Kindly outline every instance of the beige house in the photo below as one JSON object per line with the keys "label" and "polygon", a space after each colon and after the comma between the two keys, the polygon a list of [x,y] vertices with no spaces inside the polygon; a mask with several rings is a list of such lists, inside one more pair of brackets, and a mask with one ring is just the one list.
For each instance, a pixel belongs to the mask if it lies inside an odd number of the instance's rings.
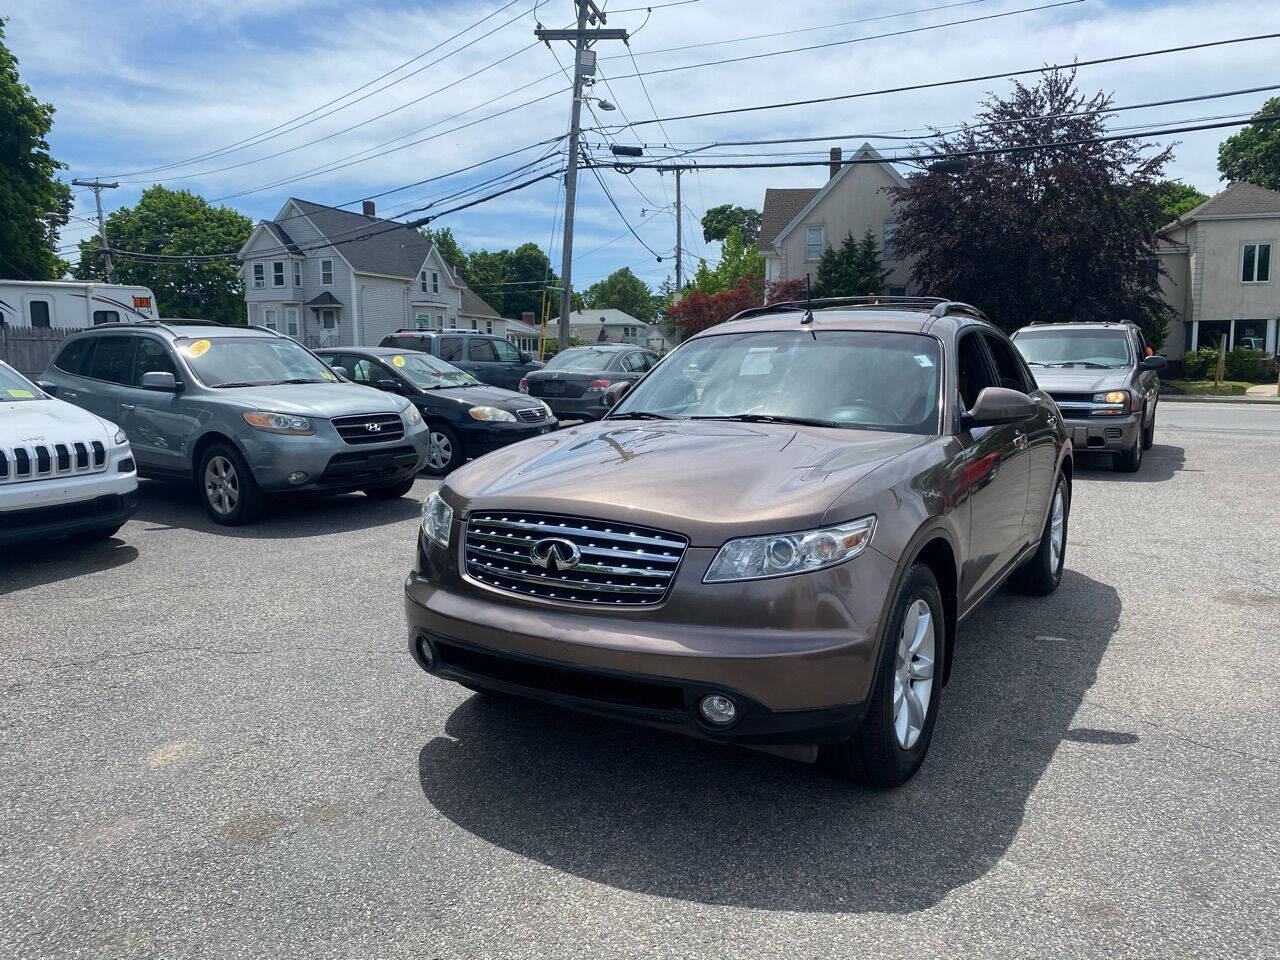
{"label": "beige house", "polygon": [[[587,308],[569,313],[570,336],[589,342],[604,342],[627,343],[648,348],[660,354],[670,348],[672,344],[660,326],[644,322],[619,309],[611,308]],[[549,337],[557,336],[559,317],[552,319],[549,324]]]}
{"label": "beige house", "polygon": [[909,275],[910,263],[898,257],[893,240],[897,225],[889,188],[905,185],[904,179],[870,144],[864,143],[854,155],[855,160],[880,162],[845,163],[839,147],[830,150],[829,180],[820,188],[792,189],[766,188],[758,246],[765,259],[766,280],[804,279],[807,273],[816,282],[818,264],[826,248],[840,245],[849,233],[860,240],[869,228],[880,244],[883,266],[890,271],[884,292],[889,295],[911,294]]}
{"label": "beige house", "polygon": [[1280,193],[1240,181],[1198,206],[1162,230],[1158,256],[1162,271],[1160,291],[1175,313],[1163,351],[1171,359],[1179,359],[1185,351],[1217,345],[1225,334],[1229,347],[1261,348],[1275,356],[1280,322],[1280,285],[1275,281],[1276,255],[1280,250]]}

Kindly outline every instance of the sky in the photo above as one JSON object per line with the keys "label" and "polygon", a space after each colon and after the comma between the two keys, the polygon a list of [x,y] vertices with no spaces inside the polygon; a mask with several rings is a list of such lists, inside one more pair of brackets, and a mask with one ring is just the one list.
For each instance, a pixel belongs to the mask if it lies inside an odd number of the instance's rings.
{"label": "sky", "polygon": [[[433,214],[473,197],[447,197],[549,156],[499,186],[551,169],[569,123],[569,46],[535,43],[534,26],[566,27],[575,15],[571,0],[452,2],[297,0],[118,0],[7,0],[7,37],[25,84],[57,109],[50,144],[68,179],[101,177],[122,183],[102,196],[107,210],[133,203],[150,183],[189,189],[257,220],[274,216],[289,196],[339,206],[376,194],[379,215],[394,216],[434,202]],[[820,160],[833,145],[852,153],[865,139],[887,151],[902,142],[872,136],[911,136],[971,119],[984,93],[1008,91],[1011,81],[997,80],[847,100],[818,106],[642,124],[657,117],[887,88],[1280,31],[1280,9],[1263,5],[1194,0],[1173,3],[1078,0],[1038,10],[1053,0],[923,0],[790,3],[726,0],[610,0],[607,26],[628,29],[631,41],[600,41],[597,80],[588,95],[612,102],[618,110],[583,114],[589,145],[643,144],[649,158],[729,140],[822,137],[817,143],[706,149],[695,155],[783,153],[771,160]],[[671,174],[598,171],[618,211],[590,170],[580,175],[572,279],[578,290],[626,265],[654,287],[674,271],[674,182]],[[1080,69],[1081,88],[1110,92],[1120,106],[1280,83],[1278,38]],[[548,251],[559,270],[563,185],[553,178],[440,219],[467,249],[501,249],[532,241]],[[727,202],[760,209],[765,188],[820,186],[825,167],[692,172],[682,179],[687,272],[718,249],[703,242],[698,221],[706,208]],[[1246,118],[1276,91],[1122,112],[1110,125],[1155,127]],[[1179,134],[1169,175],[1210,194],[1217,191],[1216,147],[1234,128]],[[93,196],[80,189],[64,244],[92,233]],[[834,42],[839,45],[723,64],[711,62]],[[514,155],[462,173],[463,167],[518,150]]]}

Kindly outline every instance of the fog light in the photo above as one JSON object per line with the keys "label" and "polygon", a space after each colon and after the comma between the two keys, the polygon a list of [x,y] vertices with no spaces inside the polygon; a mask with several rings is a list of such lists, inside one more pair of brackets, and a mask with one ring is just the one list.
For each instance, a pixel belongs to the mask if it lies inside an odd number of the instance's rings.
{"label": "fog light", "polygon": [[308,474],[301,471],[296,471],[289,474],[287,479],[292,484],[299,484],[305,482],[308,478]]}
{"label": "fog light", "polygon": [[417,649],[420,661],[424,669],[430,669],[433,665],[433,659],[431,645],[423,638],[419,637],[416,642]]}
{"label": "fog light", "polygon": [[722,726],[732,723],[736,718],[736,707],[732,700],[725,696],[717,694],[711,694],[702,698],[699,704],[699,710],[704,719],[715,725]]}

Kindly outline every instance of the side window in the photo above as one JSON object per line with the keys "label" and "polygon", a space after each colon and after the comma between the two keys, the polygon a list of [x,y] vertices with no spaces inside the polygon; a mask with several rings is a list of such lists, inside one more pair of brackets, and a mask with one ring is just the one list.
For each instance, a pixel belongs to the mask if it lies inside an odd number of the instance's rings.
{"label": "side window", "polygon": [[458,360],[463,358],[464,339],[460,337],[442,337],[437,339],[438,354],[439,358],[448,361]]}
{"label": "side window", "polygon": [[1027,393],[1032,388],[1025,378],[1022,367],[1010,346],[1002,338],[988,334],[982,335],[996,364],[999,386]]}
{"label": "side window", "polygon": [[1140,364],[1145,357],[1152,355],[1152,351],[1140,330],[1135,329],[1134,334],[1136,342],[1136,354],[1137,362]]}
{"label": "side window", "polygon": [[120,322],[120,315],[118,311],[110,310],[94,310],[92,317],[94,326],[106,323]]}
{"label": "side window", "polygon": [[653,354],[643,353],[641,356],[642,367],[640,368],[642,372],[646,372],[654,367],[657,362],[657,358]]}
{"label": "side window", "polygon": [[150,337],[142,337],[137,339],[137,346],[134,361],[134,375],[131,381],[134,385],[141,385],[143,373],[152,372],[168,372],[177,376],[177,372],[172,359],[163,343]]}
{"label": "side window", "polygon": [[982,389],[995,385],[980,337],[977,333],[970,333],[960,338],[957,349],[957,370],[958,380],[957,387],[966,411],[973,408]]}
{"label": "side window", "polygon": [[646,368],[644,364],[644,355],[640,353],[631,353],[624,356],[622,363],[622,368],[627,371],[632,372],[641,372]]}
{"label": "side window", "polygon": [[129,383],[131,378],[135,338],[127,336],[107,336],[99,339],[97,347],[90,361],[87,376],[94,379],[120,384]]}
{"label": "side window", "polygon": [[496,362],[497,357],[491,341],[479,338],[472,338],[469,344],[468,357],[471,361],[482,362]]}
{"label": "side window", "polygon": [[49,328],[51,324],[51,303],[47,300],[38,300],[34,299],[28,302],[28,311],[31,328]]}
{"label": "side window", "polygon": [[81,374],[82,365],[85,358],[93,341],[89,338],[81,338],[69,341],[62,348],[54,359],[54,366],[63,371],[75,375]]}
{"label": "side window", "polygon": [[516,363],[521,362],[520,352],[506,340],[497,339],[490,342],[497,355],[498,360],[503,362]]}

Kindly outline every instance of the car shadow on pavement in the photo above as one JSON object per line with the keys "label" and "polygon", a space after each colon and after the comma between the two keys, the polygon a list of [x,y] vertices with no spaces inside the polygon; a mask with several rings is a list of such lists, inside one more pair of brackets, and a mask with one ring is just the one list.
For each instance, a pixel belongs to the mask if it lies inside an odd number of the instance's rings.
{"label": "car shadow on pavement", "polygon": [[1086,450],[1076,451],[1077,478],[1091,479],[1104,479],[1109,481],[1133,483],[1163,482],[1169,480],[1177,473],[1185,470],[1185,451],[1183,447],[1167,444],[1155,443],[1150,450],[1145,451],[1142,464],[1137,473],[1127,473],[1113,469],[1111,454],[1093,453]]}
{"label": "car shadow on pavement", "polygon": [[121,533],[111,539],[95,541],[82,541],[71,538],[63,538],[13,545],[0,548],[0,596],[26,589],[94,573],[98,573],[130,563],[138,557],[138,550]]}
{"label": "car shadow on pavement", "polygon": [[1120,618],[1120,599],[1113,587],[1069,571],[1056,595],[1040,600],[1001,594],[965,622],[930,756],[915,779],[899,790],[875,791],[832,779],[813,766],[666,732],[593,718],[519,699],[492,695],[472,696],[450,715],[444,732],[419,751],[419,774],[425,798],[440,813],[484,841],[584,878],[623,889],[695,902],[775,910],[906,913],[932,907],[950,892],[982,876],[1000,861],[1019,831],[1031,795],[1064,738],[1091,750],[1126,749],[1131,739],[1111,731],[1070,729]]}
{"label": "car shadow on pavement", "polygon": [[190,529],[218,535],[252,539],[287,539],[347,532],[399,522],[419,515],[422,506],[415,491],[404,497],[391,500],[375,500],[359,492],[332,497],[315,497],[295,500],[271,499],[260,520],[243,526],[223,526],[210,520],[191,483],[144,480],[139,483],[139,506],[133,520],[149,525],[149,530]]}

